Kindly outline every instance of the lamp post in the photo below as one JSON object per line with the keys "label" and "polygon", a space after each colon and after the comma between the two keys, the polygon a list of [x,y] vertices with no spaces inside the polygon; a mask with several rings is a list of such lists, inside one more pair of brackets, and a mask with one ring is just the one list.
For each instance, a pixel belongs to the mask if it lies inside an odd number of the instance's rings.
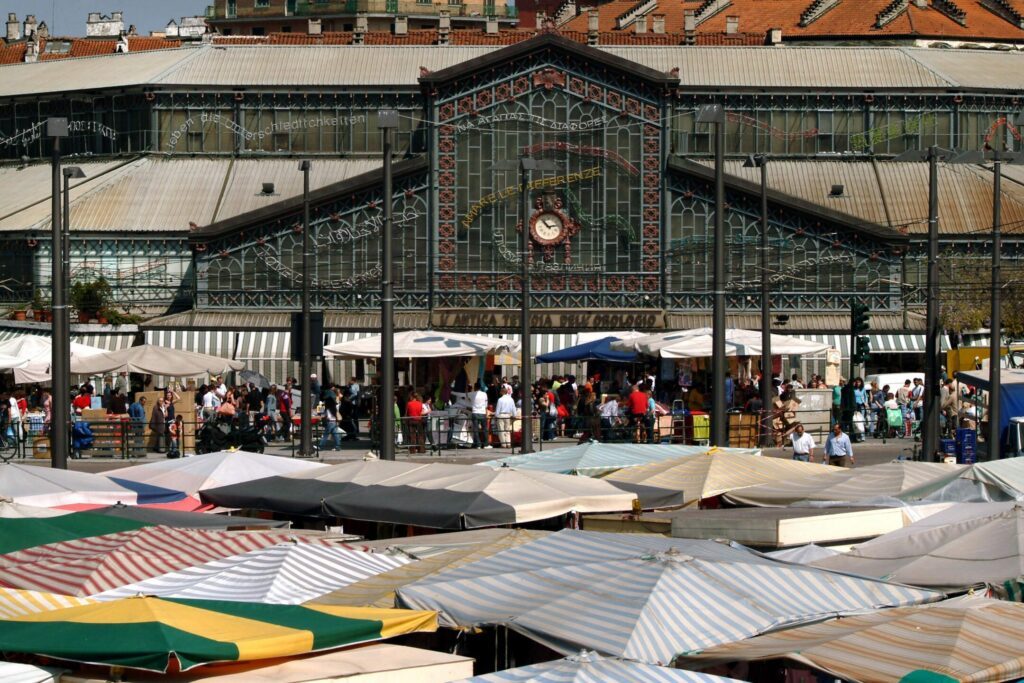
{"label": "lamp post", "polygon": [[929,165],[929,198],[928,221],[926,334],[926,353],[923,424],[921,428],[923,457],[929,460],[933,459],[938,449],[939,421],[940,410],[938,384],[940,376],[939,348],[938,265],[939,230],[938,201],[938,161],[949,160],[953,155],[952,151],[931,145],[927,150],[909,150],[895,157],[895,161],[927,161]]}
{"label": "lamp post", "polygon": [[528,216],[530,208],[529,187],[529,173],[533,171],[556,170],[557,166],[554,161],[536,159],[524,154],[516,161],[510,160],[496,163],[494,168],[506,170],[519,169],[519,179],[521,240],[521,313],[520,327],[521,347],[520,389],[521,393],[521,454],[533,453],[532,416],[532,365],[530,311],[530,237]]}
{"label": "lamp post", "polygon": [[69,322],[66,298],[66,288],[64,258],[64,222],[62,218],[61,189],[61,139],[69,135],[68,119],[64,118],[49,118],[46,122],[46,135],[52,139],[51,168],[52,175],[51,194],[51,264],[52,306],[53,314],[51,356],[52,400],[50,437],[53,468],[67,469],[68,444],[68,421],[70,413],[69,378],[70,346]]}
{"label": "lamp post", "polygon": [[311,388],[312,361],[311,344],[311,249],[310,226],[309,177],[312,161],[302,160],[297,168],[303,173],[303,210],[302,255],[301,330],[301,385],[302,396],[301,404],[300,457],[313,457],[312,434],[312,416],[313,400]]}
{"label": "lamp post", "polygon": [[381,460],[395,460],[394,389],[394,299],[392,265],[393,260],[392,133],[398,125],[398,112],[394,110],[380,110],[378,114],[378,125],[383,135],[383,195],[384,221],[381,239],[382,244],[381,261],[382,270],[381,281],[381,321],[380,396],[378,401],[381,439],[380,456]]}
{"label": "lamp post", "polygon": [[772,363],[770,322],[771,310],[769,279],[769,254],[767,178],[768,155],[764,154],[749,155],[743,166],[749,168],[756,167],[760,169],[760,189],[761,211],[760,221],[761,243],[761,290],[760,294],[762,351],[761,355],[762,377],[760,388],[762,407],[761,427],[760,432],[762,446],[771,446],[771,433],[769,411],[773,401]]}
{"label": "lamp post", "polygon": [[715,220],[714,229],[713,279],[712,400],[712,413],[710,437],[712,445],[724,446],[728,444],[727,414],[725,377],[726,373],[726,363],[725,340],[726,336],[725,255],[725,238],[724,215],[725,208],[724,167],[724,136],[725,110],[722,104],[707,104],[698,108],[695,122],[714,124]]}
{"label": "lamp post", "polygon": [[63,169],[62,173],[64,181],[63,188],[62,262],[65,288],[70,285],[70,196],[69,192],[71,179],[82,179],[87,177],[80,167],[72,166]]}

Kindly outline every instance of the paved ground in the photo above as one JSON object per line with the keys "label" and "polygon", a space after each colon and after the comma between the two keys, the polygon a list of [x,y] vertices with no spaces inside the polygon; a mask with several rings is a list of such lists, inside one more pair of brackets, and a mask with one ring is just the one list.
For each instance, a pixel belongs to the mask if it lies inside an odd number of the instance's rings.
{"label": "paved ground", "polygon": [[[885,441],[870,439],[854,445],[856,466],[863,466],[888,462],[901,456],[910,459],[913,455],[914,443],[909,440],[895,439]],[[421,462],[445,462],[470,464],[509,455],[511,450],[498,448],[488,449],[459,448],[442,450],[438,453],[412,456],[400,450],[397,459]],[[343,449],[339,451],[329,451],[320,453],[319,462],[334,463],[360,459],[370,450],[369,440],[343,442]],[[123,459],[96,458],[69,461],[70,469],[91,472],[101,472],[129,465]],[[266,453],[286,457],[293,457],[298,448],[274,442],[267,448]],[[566,438],[542,444],[542,451],[574,445],[577,441]],[[785,448],[765,448],[765,456],[790,458],[792,454],[791,449]],[[149,453],[145,459],[140,458],[129,461],[134,463],[151,462],[164,459],[163,454]],[[49,460],[36,460],[31,458],[15,462],[49,467]],[[818,448],[816,456],[822,452]]]}

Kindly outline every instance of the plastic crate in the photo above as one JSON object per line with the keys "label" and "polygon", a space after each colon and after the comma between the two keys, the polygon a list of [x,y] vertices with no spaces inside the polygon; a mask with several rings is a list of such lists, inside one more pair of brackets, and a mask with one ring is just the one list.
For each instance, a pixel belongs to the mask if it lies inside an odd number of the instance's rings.
{"label": "plastic crate", "polygon": [[958,445],[956,439],[942,439],[940,442],[940,451],[946,455],[956,456],[958,452]]}
{"label": "plastic crate", "polygon": [[956,434],[956,441],[961,448],[965,446],[976,447],[977,443],[977,434],[974,429],[966,428],[958,428]]}

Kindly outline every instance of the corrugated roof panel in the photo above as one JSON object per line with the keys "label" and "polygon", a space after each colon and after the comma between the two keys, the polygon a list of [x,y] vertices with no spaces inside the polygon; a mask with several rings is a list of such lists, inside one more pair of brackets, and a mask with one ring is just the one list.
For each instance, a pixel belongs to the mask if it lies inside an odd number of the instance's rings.
{"label": "corrugated roof panel", "polygon": [[[175,329],[212,328],[230,330],[289,330],[291,313],[286,311],[272,312],[253,310],[236,311],[212,309],[200,309],[170,315],[147,321],[143,326],[147,329]],[[333,331],[362,330],[379,333],[380,327],[380,316],[378,312],[340,311],[325,311],[324,329]],[[395,316],[395,330],[420,329],[429,329],[429,311],[396,311]]]}
{"label": "corrugated roof panel", "polygon": [[[767,48],[763,47],[609,47],[601,48],[612,54],[662,72],[679,68],[681,85],[693,87],[745,87],[758,88],[803,87],[864,89],[887,88],[946,88],[951,84],[898,48],[794,47]],[[1007,74],[1014,62],[997,69]],[[1020,82],[1024,77],[1016,73],[1011,80]],[[971,54],[963,56],[964,63],[971,61]]]}
{"label": "corrugated roof panel", "polygon": [[84,58],[41,61],[33,64],[13,64],[0,67],[0,97],[62,92],[89,89],[101,89],[123,87],[144,84],[197,53],[197,48],[178,48]]}
{"label": "corrugated roof panel", "polygon": [[1013,52],[982,50],[965,50],[917,49],[905,48],[904,52],[924,67],[934,72],[941,78],[947,79],[956,87],[979,89],[1004,90],[1008,89],[1019,90],[1024,89],[1024,54]]}
{"label": "corrugated roof panel", "polygon": [[[48,163],[36,163],[23,167],[12,165],[0,166],[0,186],[3,190],[0,194],[0,225],[9,216],[28,209],[34,205],[42,206],[40,211],[48,217],[50,208],[51,168]],[[126,162],[122,160],[110,160],[112,161],[76,163],[88,177],[82,180],[71,181],[72,195],[76,192],[75,188]]]}
{"label": "corrugated roof panel", "polygon": [[[298,169],[298,162],[293,159],[247,159],[234,161],[219,210],[210,222],[223,220],[276,203],[288,198],[301,195],[303,188],[303,174]],[[381,161],[377,159],[313,159],[310,174],[310,185],[312,190],[381,168]],[[261,189],[264,182],[273,182],[276,190],[273,196],[261,195]]]}
{"label": "corrugated roof panel", "polygon": [[417,86],[421,67],[437,71],[492,52],[497,48],[488,46],[266,46],[221,46],[205,49],[198,58],[180,66],[158,80],[159,85],[262,86],[360,86],[383,87],[400,85]]}

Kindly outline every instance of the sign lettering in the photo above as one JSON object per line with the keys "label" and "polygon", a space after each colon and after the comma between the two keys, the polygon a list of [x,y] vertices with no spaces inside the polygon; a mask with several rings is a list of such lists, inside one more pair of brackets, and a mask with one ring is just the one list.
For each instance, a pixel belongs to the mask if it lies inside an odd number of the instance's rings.
{"label": "sign lettering", "polygon": [[[621,311],[537,311],[531,312],[530,320],[531,326],[540,329],[664,329],[664,312],[660,310],[623,310]],[[488,309],[435,309],[431,315],[431,321],[434,327],[443,328],[495,328],[518,329],[520,322],[520,313],[516,311],[499,311]]]}

